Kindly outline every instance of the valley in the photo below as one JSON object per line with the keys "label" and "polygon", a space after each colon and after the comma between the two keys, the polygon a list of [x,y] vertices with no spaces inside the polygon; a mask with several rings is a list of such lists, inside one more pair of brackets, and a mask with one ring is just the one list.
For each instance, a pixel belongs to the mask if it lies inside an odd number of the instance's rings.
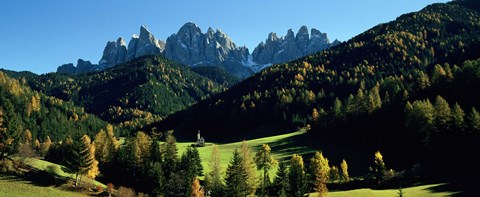
{"label": "valley", "polygon": [[285,36],[278,37],[274,31],[250,53],[247,47],[236,45],[229,36],[220,29],[203,32],[197,24],[188,22],[164,41],[158,39],[144,26],[140,26],[140,35],[133,35],[128,45],[122,37],[115,41],[108,41],[98,65],[79,59],[76,65],[66,64],[59,67],[56,72],[41,74],[0,69],[0,196],[104,196],[299,196],[474,196],[480,174],[477,146],[480,139],[480,95],[475,92],[480,83],[480,4],[473,0],[455,0],[447,3],[434,3],[419,10],[401,15],[391,21],[376,25],[344,42],[329,40],[326,34],[302,25],[296,34],[290,28]]}

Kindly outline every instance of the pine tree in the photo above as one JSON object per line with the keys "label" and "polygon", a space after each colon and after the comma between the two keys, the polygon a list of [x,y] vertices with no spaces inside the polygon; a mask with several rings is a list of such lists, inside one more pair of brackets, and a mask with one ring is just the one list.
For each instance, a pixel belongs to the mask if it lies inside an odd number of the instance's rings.
{"label": "pine tree", "polygon": [[3,116],[3,112],[0,108],[0,160],[2,160],[6,158],[12,154],[16,151],[19,144],[18,140],[15,140],[16,136],[14,136],[14,131],[10,131],[5,128],[3,124],[4,122]]}
{"label": "pine tree", "polygon": [[49,136],[47,135],[44,142],[40,144],[40,149],[39,151],[42,156],[46,155],[51,146],[52,142]]}
{"label": "pine tree", "polygon": [[338,119],[339,120],[343,119],[342,103],[338,98],[338,96],[334,101],[331,108],[331,114],[333,115],[334,119]]}
{"label": "pine tree", "polygon": [[199,156],[198,150],[194,147],[189,146],[183,154],[182,154],[179,165],[179,170],[181,170],[185,171],[188,177],[184,177],[186,178],[193,181],[197,176],[202,176],[203,174],[203,168],[201,164],[201,160]]}
{"label": "pine tree", "polygon": [[288,179],[289,185],[288,190],[287,192],[288,196],[295,197],[303,197],[307,192],[306,177],[304,164],[303,159],[300,155],[294,154],[291,159],[290,162],[290,168],[288,174]]}
{"label": "pine tree", "polygon": [[480,113],[473,107],[469,115],[470,128],[472,132],[480,132]]}
{"label": "pine tree", "polygon": [[450,108],[448,102],[440,96],[437,96],[435,102],[434,107],[435,111],[434,113],[435,125],[437,129],[441,131],[448,130],[450,126],[452,113]]}
{"label": "pine tree", "polygon": [[255,193],[259,183],[258,181],[256,168],[255,165],[252,154],[247,142],[245,140],[241,142],[240,150],[240,154],[242,158],[242,165],[245,170],[247,174],[246,183],[247,188],[246,189],[246,195],[244,196],[253,196]]}
{"label": "pine tree", "polygon": [[375,151],[374,163],[374,167],[372,168],[373,170],[374,176],[377,182],[379,183],[383,180],[386,169],[386,166],[384,160],[383,162],[383,157],[379,150],[376,153]]}
{"label": "pine tree", "polygon": [[176,140],[174,136],[173,135],[173,131],[169,131],[166,137],[166,141],[163,145],[164,152],[164,156],[163,169],[166,177],[169,178],[170,174],[175,172],[176,170],[177,163],[178,159],[178,154],[177,152],[178,150],[176,146]]}
{"label": "pine tree", "polygon": [[464,131],[465,127],[465,113],[464,111],[458,103],[455,103],[452,113],[452,125],[454,130],[457,131]]}
{"label": "pine tree", "polygon": [[312,179],[313,177],[314,188],[317,193],[318,191],[318,197],[327,196],[328,192],[327,185],[326,185],[330,175],[330,168],[328,159],[324,157],[322,153],[320,152],[316,152],[315,157],[311,158],[310,165],[311,170],[313,174]]}
{"label": "pine tree", "polygon": [[243,165],[243,159],[239,152],[235,149],[232,157],[226,171],[225,184],[226,182],[226,196],[235,197],[242,197],[247,196],[248,192],[249,193],[248,189],[247,182],[248,175]]}
{"label": "pine tree", "polygon": [[268,144],[263,144],[261,149],[256,153],[255,158],[255,162],[257,166],[257,170],[263,170],[263,179],[261,184],[262,188],[261,194],[264,195],[268,196],[266,189],[270,184],[270,179],[268,175],[268,173],[272,166],[276,165],[278,163],[277,162],[270,154],[271,149]]}
{"label": "pine tree", "polygon": [[159,141],[155,138],[151,144],[150,149],[150,157],[146,160],[148,160],[145,166],[144,173],[144,175],[146,179],[145,183],[148,183],[147,187],[147,191],[149,191],[156,196],[158,196],[163,192],[166,181],[164,175],[164,173],[162,167],[163,153],[161,152],[160,147]]}
{"label": "pine tree", "polygon": [[340,166],[341,166],[342,178],[343,182],[345,183],[350,181],[349,173],[348,172],[348,165],[345,159],[343,159]]}
{"label": "pine tree", "polygon": [[90,150],[93,148],[90,138],[86,135],[85,135],[78,139],[72,142],[65,141],[66,145],[64,148],[68,148],[66,156],[64,162],[64,166],[66,166],[62,169],[66,172],[75,173],[76,177],[75,185],[77,186],[81,180],[82,175],[86,174],[89,171],[95,168],[95,158],[94,151]]}
{"label": "pine tree", "polygon": [[273,185],[274,185],[274,191],[275,189],[274,195],[280,196],[284,196],[284,197],[288,194],[286,193],[287,191],[289,186],[288,183],[288,172],[287,167],[285,162],[281,162],[279,165],[276,175]]}
{"label": "pine tree", "polygon": [[206,175],[205,180],[206,188],[210,191],[212,196],[223,196],[223,192],[224,186],[222,179],[222,174],[220,153],[217,145],[214,145],[212,151],[210,158],[209,164],[211,171]]}
{"label": "pine tree", "polygon": [[337,166],[333,165],[330,169],[330,175],[329,179],[333,182],[340,180],[340,172]]}

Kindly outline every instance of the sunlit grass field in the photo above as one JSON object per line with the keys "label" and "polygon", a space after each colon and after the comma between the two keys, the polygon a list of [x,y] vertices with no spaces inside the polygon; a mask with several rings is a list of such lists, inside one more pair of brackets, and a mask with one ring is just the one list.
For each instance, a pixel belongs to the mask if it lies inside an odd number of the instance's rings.
{"label": "sunlit grass field", "polygon": [[[352,196],[359,197],[384,197],[389,196],[393,197],[398,196],[399,190],[397,189],[374,190],[372,189],[355,189],[357,190],[341,191],[337,191],[329,192],[328,195],[330,197],[348,197]],[[450,196],[457,193],[456,192],[444,191],[435,191],[435,187],[441,186],[443,184],[430,184],[428,185],[424,185],[406,188],[402,189],[404,196],[417,197],[437,197]],[[315,193],[312,193],[308,196],[315,197],[319,194]]]}
{"label": "sunlit grass field", "polygon": [[58,196],[67,197],[81,197],[88,196],[81,193],[65,191],[60,189],[53,186],[46,187],[44,186],[38,186],[28,181],[23,180],[18,178],[14,176],[8,176],[0,174],[0,197],[23,197],[27,196],[44,197]]}
{"label": "sunlit grass field", "polygon": [[[75,174],[66,173],[61,169],[61,165],[60,165],[47,161],[34,158],[30,158],[25,161],[26,164],[31,166],[39,170],[46,171],[48,172],[50,167],[54,166],[55,170],[54,173],[62,177],[69,177],[74,179],[75,178]],[[82,176],[82,182],[92,183],[93,184],[97,186],[102,186],[100,187],[107,188],[105,187],[107,186],[100,182],[93,180],[90,179],[84,176]]]}

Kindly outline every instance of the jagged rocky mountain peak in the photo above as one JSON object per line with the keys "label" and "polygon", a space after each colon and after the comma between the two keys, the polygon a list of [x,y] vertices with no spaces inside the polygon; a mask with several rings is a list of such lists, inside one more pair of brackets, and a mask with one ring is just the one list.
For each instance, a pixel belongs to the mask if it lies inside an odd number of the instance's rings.
{"label": "jagged rocky mountain peak", "polygon": [[247,77],[260,70],[273,64],[285,62],[322,50],[339,42],[330,43],[326,34],[312,28],[309,35],[309,29],[305,26],[300,27],[296,35],[292,29],[288,30],[285,36],[280,37],[274,32],[269,33],[267,39],[259,43],[251,55],[247,47],[238,47],[232,39],[219,28],[215,30],[210,26],[204,34],[200,27],[193,22],[187,22],[179,28],[178,32],[173,34],[167,38],[166,42],[157,39],[148,29],[145,25],[140,26],[140,30],[139,34],[133,34],[127,45],[125,40],[121,37],[114,41],[108,41],[103,51],[102,57],[97,65],[93,65],[85,64],[92,67],[88,69],[79,69],[72,65],[62,65],[58,72],[76,72],[82,70],[102,70],[142,56],[162,54],[169,59],[181,63],[191,66],[218,66],[223,68],[231,74],[242,78]]}

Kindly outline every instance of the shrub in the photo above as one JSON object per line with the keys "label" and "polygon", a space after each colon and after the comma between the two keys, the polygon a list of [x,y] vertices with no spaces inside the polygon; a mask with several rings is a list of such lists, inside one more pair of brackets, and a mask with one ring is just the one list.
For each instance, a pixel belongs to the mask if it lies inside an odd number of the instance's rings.
{"label": "shrub", "polygon": [[120,197],[135,197],[136,195],[135,191],[133,189],[125,187],[120,186],[117,190],[116,194],[118,194],[115,196]]}

